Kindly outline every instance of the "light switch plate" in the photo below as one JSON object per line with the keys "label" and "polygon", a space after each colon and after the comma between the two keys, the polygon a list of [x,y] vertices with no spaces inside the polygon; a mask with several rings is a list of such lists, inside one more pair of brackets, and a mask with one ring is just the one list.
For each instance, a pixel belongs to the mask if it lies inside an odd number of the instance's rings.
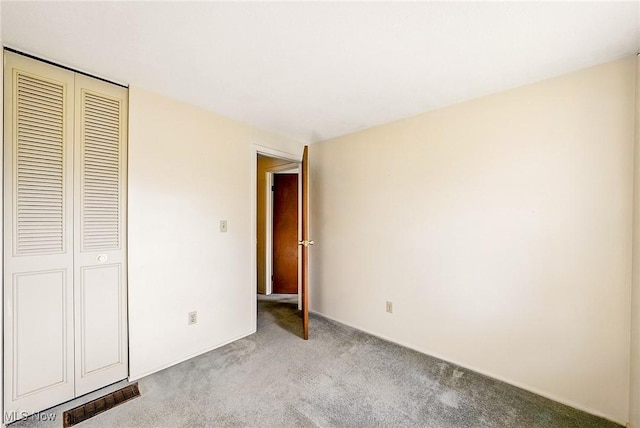
{"label": "light switch plate", "polygon": [[221,220],[220,223],[220,232],[227,232],[227,221],[225,220]]}

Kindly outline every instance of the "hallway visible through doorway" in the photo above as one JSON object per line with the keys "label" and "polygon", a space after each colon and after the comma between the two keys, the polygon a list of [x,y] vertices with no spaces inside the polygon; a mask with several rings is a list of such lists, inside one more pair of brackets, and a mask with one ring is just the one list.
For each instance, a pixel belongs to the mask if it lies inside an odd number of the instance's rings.
{"label": "hallway visible through doorway", "polygon": [[299,263],[298,252],[298,173],[293,173],[274,174],[272,190],[273,197],[272,234],[272,293],[281,294],[298,294],[298,267]]}

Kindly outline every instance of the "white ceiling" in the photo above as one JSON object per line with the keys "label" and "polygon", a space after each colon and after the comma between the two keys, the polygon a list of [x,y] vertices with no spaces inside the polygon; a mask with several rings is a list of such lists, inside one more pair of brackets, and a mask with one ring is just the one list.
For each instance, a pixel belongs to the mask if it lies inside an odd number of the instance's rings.
{"label": "white ceiling", "polygon": [[1,2],[2,39],[5,45],[99,76],[158,92],[264,129],[307,142],[318,141],[462,101],[636,53],[640,47],[640,3],[481,2],[271,3],[151,2]]}

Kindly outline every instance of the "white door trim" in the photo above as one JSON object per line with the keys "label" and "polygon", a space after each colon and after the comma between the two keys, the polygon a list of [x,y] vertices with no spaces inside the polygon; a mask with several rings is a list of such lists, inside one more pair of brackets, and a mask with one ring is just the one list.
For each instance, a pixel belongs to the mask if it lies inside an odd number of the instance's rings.
{"label": "white door trim", "polygon": [[259,154],[262,155],[286,160],[290,160],[291,162],[300,163],[301,161],[301,155],[297,156],[293,154],[270,148],[265,146],[255,145],[254,143],[254,157]]}

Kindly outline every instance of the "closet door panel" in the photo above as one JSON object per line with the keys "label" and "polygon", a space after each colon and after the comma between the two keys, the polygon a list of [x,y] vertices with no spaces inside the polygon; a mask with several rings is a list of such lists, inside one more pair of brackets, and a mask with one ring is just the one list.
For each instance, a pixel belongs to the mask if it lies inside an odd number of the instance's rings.
{"label": "closet door panel", "polygon": [[74,397],[73,264],[73,114],[74,76],[71,72],[10,53],[5,53],[4,90],[4,243],[4,359],[5,423],[25,414],[30,414]]}
{"label": "closet door panel", "polygon": [[[67,323],[70,310],[67,306],[67,272],[63,270],[51,270],[52,271],[22,273],[14,275],[13,294],[14,331],[16,339],[14,351],[15,359],[15,396],[19,399],[65,383],[67,379],[66,361],[69,357],[66,346],[69,329]],[[43,349],[47,350],[45,359],[41,353]]]}
{"label": "closet door panel", "polygon": [[120,264],[86,267],[82,268],[80,274],[80,296],[82,312],[78,321],[81,332],[81,342],[84,344],[82,358],[83,377],[87,377],[93,373],[111,367],[123,364],[122,338],[122,312],[126,309],[121,307],[123,287],[121,283],[122,273]]}
{"label": "closet door panel", "polygon": [[75,207],[75,267],[76,361],[76,393],[80,395],[128,377],[127,347],[126,260],[126,191],[127,89],[76,74],[75,86],[76,108],[75,133],[76,144]]}

